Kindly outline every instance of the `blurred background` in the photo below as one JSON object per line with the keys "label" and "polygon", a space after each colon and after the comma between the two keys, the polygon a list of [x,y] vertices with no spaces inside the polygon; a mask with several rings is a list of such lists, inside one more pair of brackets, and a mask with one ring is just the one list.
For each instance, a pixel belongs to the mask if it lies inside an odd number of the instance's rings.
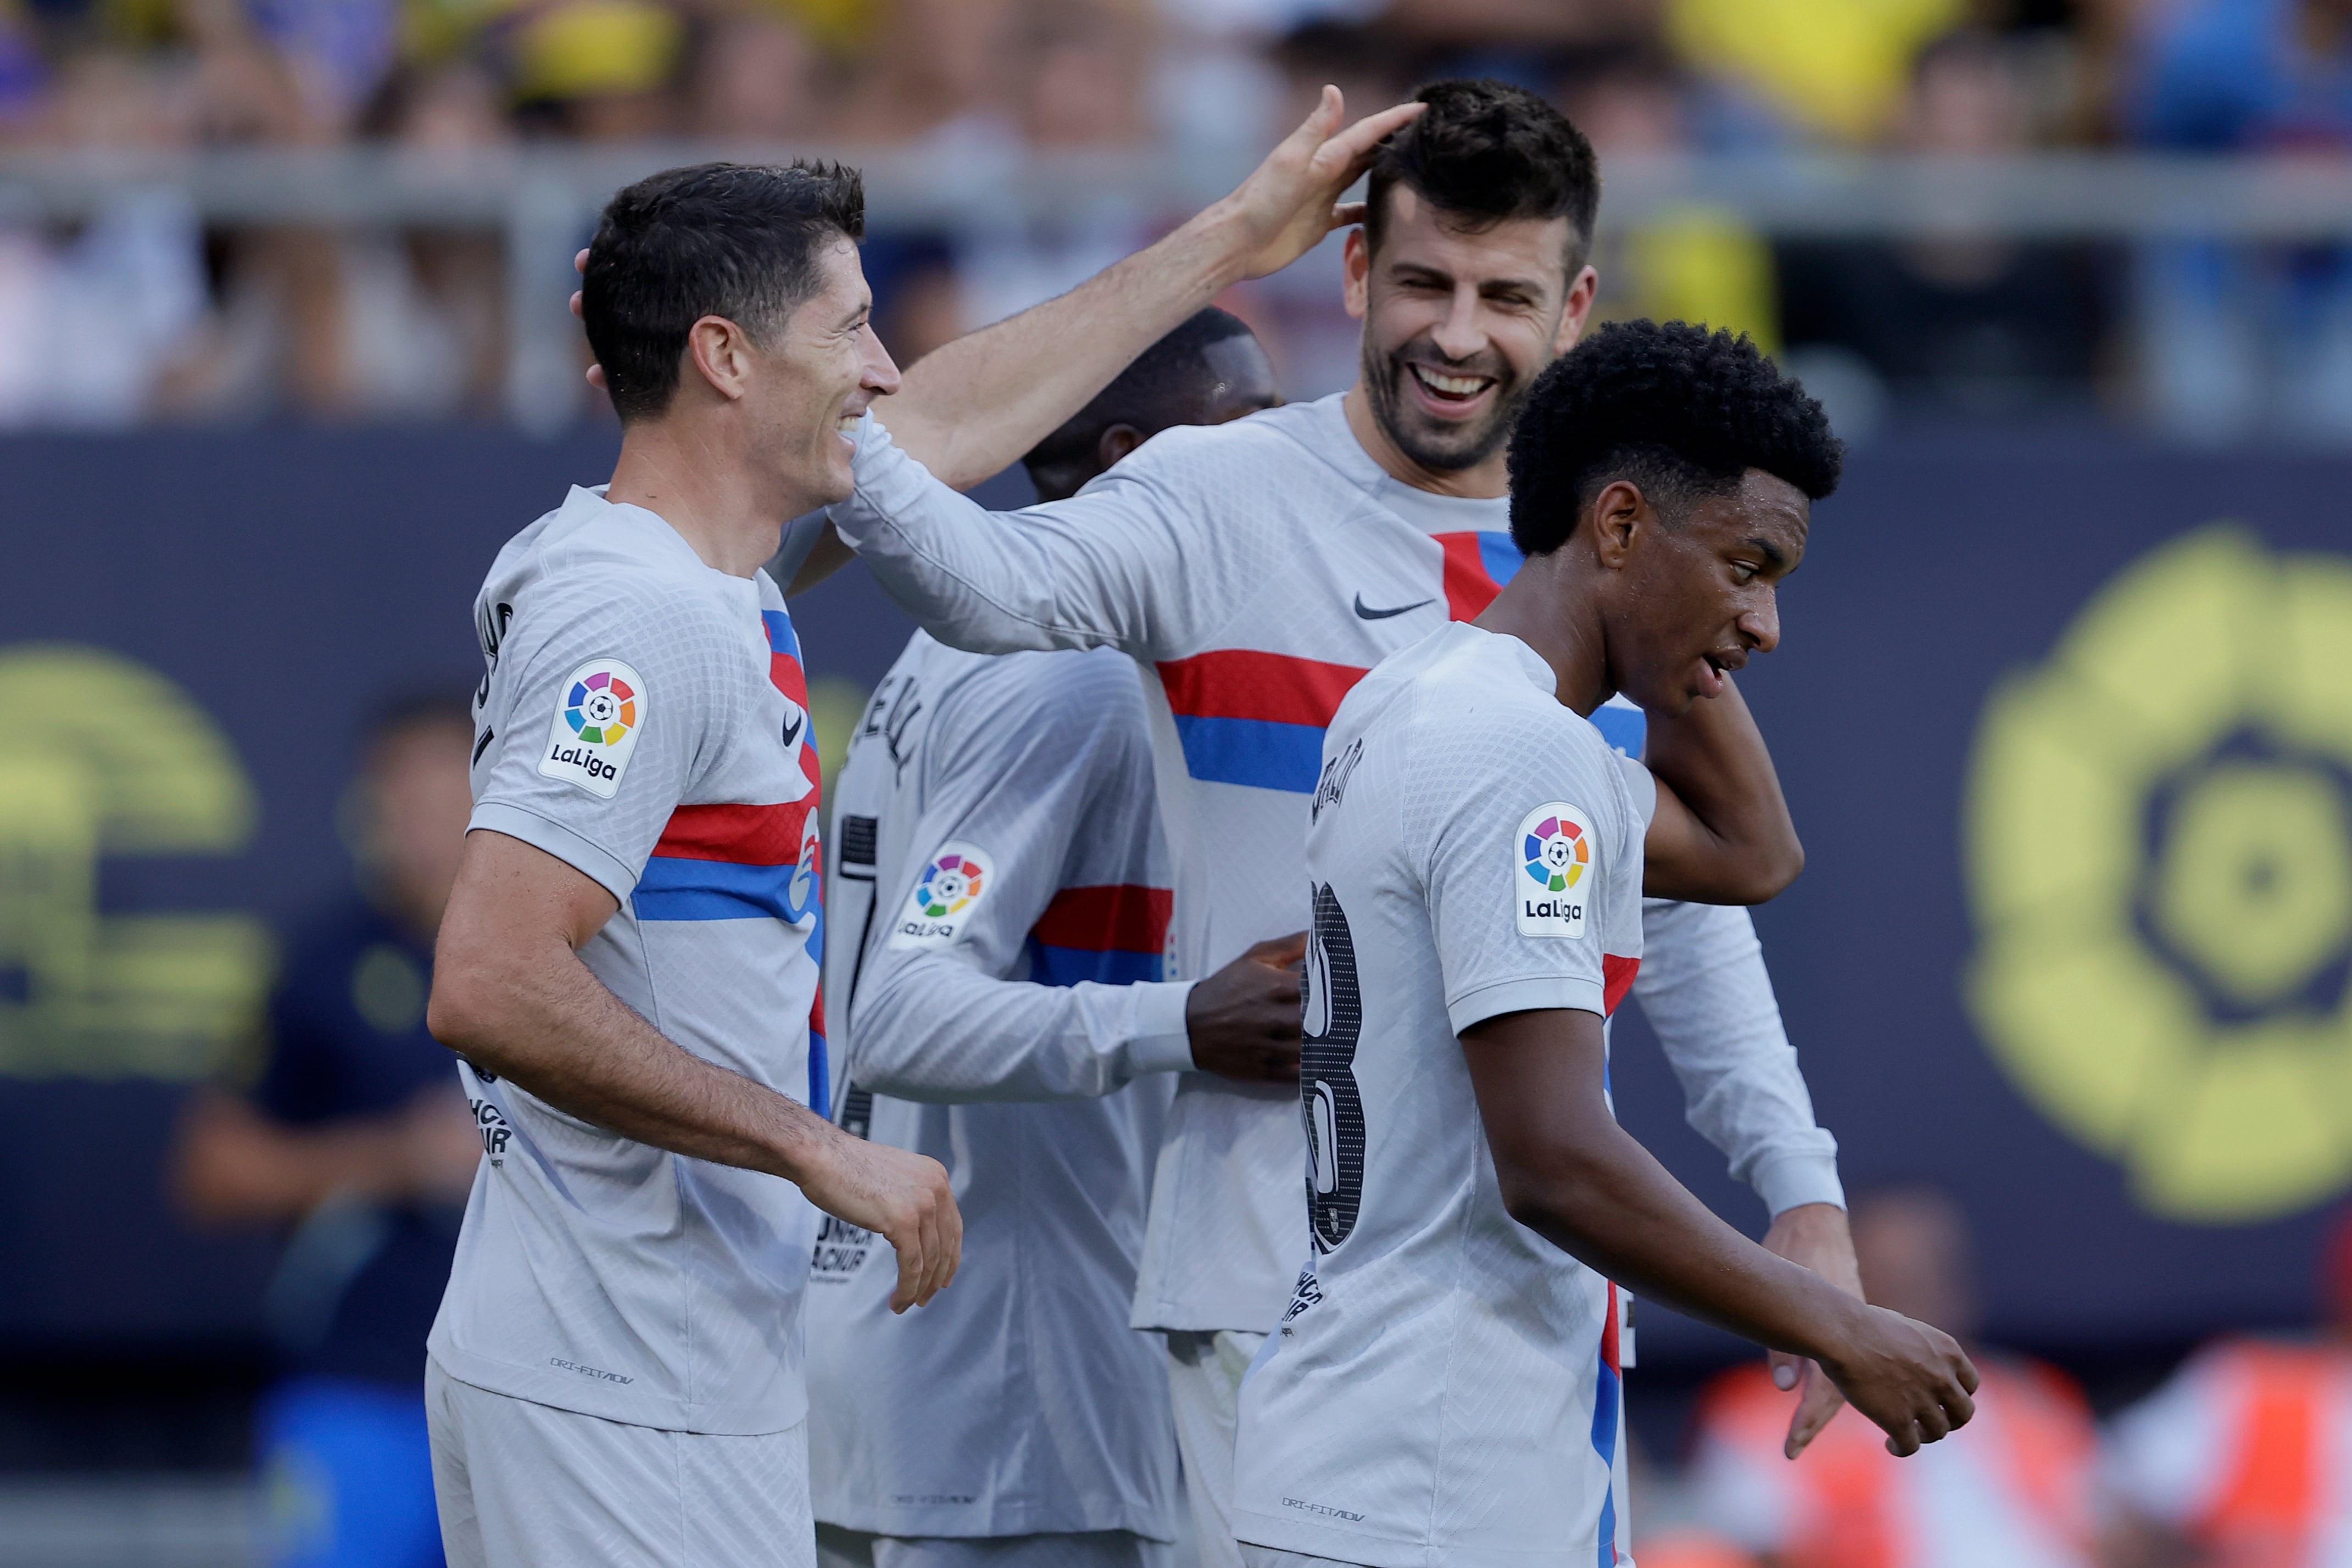
{"label": "blurred background", "polygon": [[[1079,282],[1229,188],[1332,80],[1360,113],[1438,75],[1496,75],[1553,96],[1602,155],[1601,310],[1744,329],[1822,394],[1855,455],[1786,601],[1787,645],[1748,680],[1811,849],[1810,874],[1758,918],[1823,1122],[1839,1135],[1873,1294],[1967,1334],[1998,1370],[1979,1424],[1900,1473],[1845,1419],[1801,1466],[1770,1458],[1789,1405],[1729,1340],[1644,1305],[1629,1385],[1646,1568],[2352,1564],[2352,1246],[2334,1239],[2352,1176],[2352,0],[7,0],[0,5],[0,1564],[425,1563],[403,1409],[476,1145],[421,1012],[464,783],[470,597],[499,543],[609,465],[618,441],[564,300],[596,207],[621,183],[690,157],[827,152],[866,168],[879,330],[900,361]],[[1333,244],[1221,301],[1259,330],[1293,399],[1347,385],[1356,356]],[[908,627],[856,568],[796,603],[827,764]],[[1698,1193],[1754,1232],[1765,1218],[1681,1119],[1681,1092],[1637,1019],[1617,1032],[1620,1113]],[[1030,495],[1017,470],[983,488],[1001,506]]]}

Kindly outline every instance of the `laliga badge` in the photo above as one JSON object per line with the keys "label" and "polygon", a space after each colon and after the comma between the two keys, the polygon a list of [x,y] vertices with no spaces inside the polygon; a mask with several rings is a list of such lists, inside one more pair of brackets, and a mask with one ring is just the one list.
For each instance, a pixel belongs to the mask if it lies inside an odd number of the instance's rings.
{"label": "laliga badge", "polygon": [[613,799],[648,713],[644,682],[633,667],[618,659],[604,657],[591,660],[577,668],[561,687],[547,746],[537,769],[541,776],[571,783],[601,799]]}
{"label": "laliga badge", "polygon": [[1517,929],[1521,936],[1573,938],[1584,935],[1588,897],[1596,885],[1594,831],[1589,818],[1574,805],[1555,801],[1539,806],[1525,816],[1512,842]]}
{"label": "laliga badge", "polygon": [[887,945],[895,949],[947,946],[957,940],[994,874],[990,858],[974,845],[950,841],[924,867],[894,926]]}

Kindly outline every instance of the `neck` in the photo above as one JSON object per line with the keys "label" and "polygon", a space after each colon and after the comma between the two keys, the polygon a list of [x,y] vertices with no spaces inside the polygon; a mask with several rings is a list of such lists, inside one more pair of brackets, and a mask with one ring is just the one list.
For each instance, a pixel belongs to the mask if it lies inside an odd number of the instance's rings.
{"label": "neck", "polygon": [[1399,448],[1374,415],[1360,379],[1346,394],[1342,403],[1350,430],[1368,455],[1391,476],[1412,487],[1438,495],[1481,499],[1499,498],[1508,493],[1507,452],[1501,446],[1475,465],[1458,469],[1432,468],[1417,462]]}
{"label": "neck", "polygon": [[1534,650],[1554,671],[1558,700],[1586,717],[1614,693],[1603,622],[1591,599],[1588,581],[1571,570],[1568,546],[1546,555],[1529,558],[1473,623],[1487,631],[1517,637]]}
{"label": "neck", "polygon": [[655,513],[682,537],[708,566],[730,575],[750,579],[778,549],[782,525],[797,513],[786,509],[790,502],[769,496],[729,433],[706,426],[700,422],[665,417],[627,425],[606,498],[613,503],[636,506]]}

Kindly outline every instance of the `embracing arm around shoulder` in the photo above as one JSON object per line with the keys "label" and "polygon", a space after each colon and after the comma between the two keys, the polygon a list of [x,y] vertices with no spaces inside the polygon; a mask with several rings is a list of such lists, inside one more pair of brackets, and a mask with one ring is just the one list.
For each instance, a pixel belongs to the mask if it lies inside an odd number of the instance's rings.
{"label": "embracing arm around shoulder", "polygon": [[1803,868],[1804,855],[1763,737],[1736,686],[1727,675],[1721,695],[1695,701],[1683,716],[1649,714],[1645,763],[1658,783],[1656,808],[1644,840],[1644,894],[1652,897],[1724,904],[1754,904],[1770,900],[1793,882]]}
{"label": "embracing arm around shoulder", "polygon": [[471,832],[440,931],[427,1023],[436,1038],[467,1061],[572,1115],[623,1136],[684,1155],[774,1175],[799,1185],[815,1206],[861,1227],[881,1231],[898,1251],[900,1276],[893,1309],[926,1301],[953,1276],[962,1230],[943,1168],[932,1160],[849,1137],[804,1106],[677,1047],[598,981],[576,954],[618,910],[611,892],[562,861],[506,834],[478,829]]}
{"label": "embracing arm around shoulder", "polygon": [[1614,1121],[1603,1091],[1605,1049],[1600,1015],[1577,1009],[1551,1009],[1503,1014],[1469,1027],[1461,1038],[1504,1201],[1511,1217],[1602,1274],[1746,1338],[1819,1361],[1855,1406],[1887,1432],[1889,1450],[1902,1456],[1947,1435],[1971,1416],[1978,1375],[1955,1341],[1939,1331],[1857,1301],[1815,1274],[1750,1243],[1707,1210]]}

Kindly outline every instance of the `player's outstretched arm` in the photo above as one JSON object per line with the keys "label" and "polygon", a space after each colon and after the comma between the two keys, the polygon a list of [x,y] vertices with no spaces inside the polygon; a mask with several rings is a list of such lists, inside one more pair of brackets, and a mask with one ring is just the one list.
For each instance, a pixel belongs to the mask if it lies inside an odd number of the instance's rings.
{"label": "player's outstretched arm", "polygon": [[1978,1374],[1956,1342],[1939,1330],[1860,1302],[1813,1273],[1763,1250],[1717,1218],[1617,1124],[1606,1103],[1601,1019],[1579,1009],[1542,1009],[1502,1015],[1474,1026],[1461,1036],[1505,1203],[1513,1218],[1610,1278],[1751,1340],[1817,1360],[1856,1407],[1886,1431],[1889,1451],[1906,1456],[1970,1419]]}
{"label": "player's outstretched arm", "polygon": [[1727,674],[1720,695],[1693,702],[1684,715],[1649,714],[1645,762],[1659,783],[1656,809],[1644,840],[1644,894],[1651,897],[1723,904],[1752,904],[1769,901],[1793,882],[1803,868],[1804,855],[1765,742],[1736,685]]}
{"label": "player's outstretched arm", "polygon": [[877,410],[898,444],[951,487],[964,488],[1008,466],[1080,409],[1136,357],[1236,281],[1277,271],[1361,212],[1338,200],[1363,172],[1381,140],[1422,112],[1422,104],[1397,105],[1346,125],[1340,90],[1327,85],[1318,107],[1238,188],[1160,240],[1053,300],[950,342],[905,370],[901,390]]}
{"label": "player's outstretched arm", "polygon": [[892,1309],[924,1303],[950,1281],[960,1260],[961,1224],[944,1168],[931,1159],[847,1136],[807,1107],[677,1048],[604,988],[577,957],[577,952],[616,912],[611,893],[565,862],[516,839],[487,830],[471,832],[441,928],[427,1022],[436,1038],[482,1070],[509,1080],[551,1105],[617,1134],[688,1156],[775,1175],[798,1185],[820,1209],[885,1236],[897,1250],[901,1270]]}

